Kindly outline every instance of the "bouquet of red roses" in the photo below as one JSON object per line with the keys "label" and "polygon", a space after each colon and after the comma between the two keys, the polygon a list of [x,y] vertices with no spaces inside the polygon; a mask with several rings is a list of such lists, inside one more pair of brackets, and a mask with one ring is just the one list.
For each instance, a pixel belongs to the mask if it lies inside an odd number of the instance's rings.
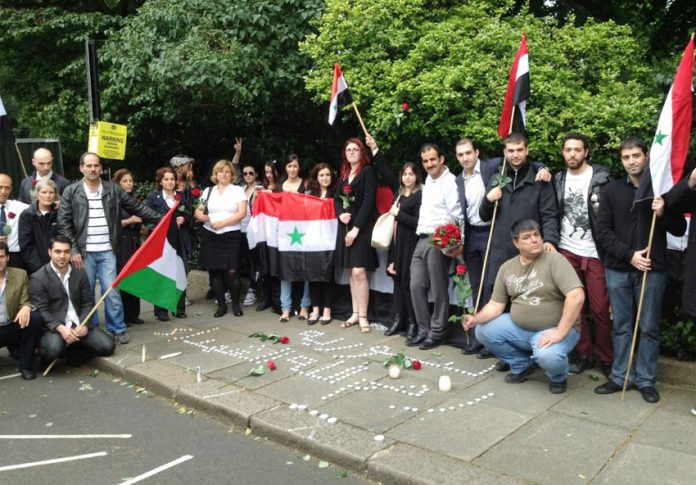
{"label": "bouquet of red roses", "polygon": [[436,228],[429,241],[431,245],[439,249],[444,253],[447,253],[457,248],[462,245],[461,238],[462,236],[460,227],[455,224],[440,225]]}

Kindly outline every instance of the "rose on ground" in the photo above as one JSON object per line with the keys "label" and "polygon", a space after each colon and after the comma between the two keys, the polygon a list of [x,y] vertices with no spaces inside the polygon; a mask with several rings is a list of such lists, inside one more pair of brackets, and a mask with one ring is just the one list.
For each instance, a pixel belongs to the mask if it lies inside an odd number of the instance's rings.
{"label": "rose on ground", "polygon": [[418,360],[413,360],[411,364],[413,370],[420,370],[422,366],[420,361]]}
{"label": "rose on ground", "polygon": [[290,340],[289,341],[289,337],[285,336],[282,336],[279,341],[280,341],[281,344],[288,344]]}
{"label": "rose on ground", "polygon": [[276,370],[277,368],[277,366],[274,361],[269,359],[266,363],[267,367],[272,371]]}

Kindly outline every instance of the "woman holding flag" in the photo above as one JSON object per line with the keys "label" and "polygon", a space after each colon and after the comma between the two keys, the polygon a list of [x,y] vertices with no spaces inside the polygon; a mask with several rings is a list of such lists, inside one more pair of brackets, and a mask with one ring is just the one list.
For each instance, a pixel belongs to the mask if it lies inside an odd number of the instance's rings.
{"label": "woman holding flag", "polygon": [[374,216],[377,184],[375,170],[368,163],[367,149],[359,138],[349,138],[344,145],[341,156],[342,162],[339,180],[334,198],[336,211],[339,220],[335,256],[335,264],[340,268],[348,269],[351,293],[352,311],[351,317],[341,324],[342,329],[359,324],[362,333],[371,332],[367,315],[369,300],[369,289],[366,271],[375,271],[377,264],[377,256],[371,245],[371,230]]}

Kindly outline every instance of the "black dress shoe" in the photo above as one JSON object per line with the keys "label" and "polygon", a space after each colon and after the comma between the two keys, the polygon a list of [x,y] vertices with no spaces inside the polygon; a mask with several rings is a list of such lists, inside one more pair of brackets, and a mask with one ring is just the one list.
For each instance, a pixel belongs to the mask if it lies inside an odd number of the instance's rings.
{"label": "black dress shoe", "polygon": [[479,353],[480,350],[483,349],[483,345],[464,344],[466,345],[462,348],[461,353],[465,355],[471,355]]}
{"label": "black dress shoe", "polygon": [[186,319],[187,317],[186,313],[183,311],[179,312],[178,311],[175,315],[176,318],[181,319]]}
{"label": "black dress shoe", "polygon": [[594,393],[602,395],[606,394],[610,394],[622,391],[622,386],[617,384],[612,381],[607,381],[607,382],[599,386],[594,389]]}
{"label": "black dress shoe", "polygon": [[384,333],[385,336],[391,336],[397,334],[402,328],[402,319],[400,315],[396,315],[392,324],[391,325]]}
{"label": "black dress shoe", "polygon": [[595,365],[589,357],[583,355],[579,355],[575,361],[569,365],[569,373],[574,374],[580,374],[585,370],[590,369]]}
{"label": "black dress shoe", "polygon": [[505,362],[501,360],[499,360],[495,365],[494,367],[496,371],[501,372],[505,372],[510,370],[510,365]]}
{"label": "black dress shoe", "polygon": [[418,327],[416,323],[412,322],[410,322],[407,329],[406,336],[407,340],[413,340],[417,335],[418,331]]}
{"label": "black dress shoe", "polygon": [[227,308],[218,308],[218,309],[214,314],[213,316],[216,318],[219,318],[223,316],[227,313]]}
{"label": "black dress shoe", "polygon": [[423,335],[416,335],[416,337],[410,340],[407,340],[406,345],[410,347],[413,347],[418,346],[427,339],[427,336]]}
{"label": "black dress shoe", "polygon": [[656,403],[660,401],[660,396],[656,388],[652,386],[647,386],[639,389],[643,399],[649,403]]}
{"label": "black dress shoe", "polygon": [[480,351],[476,356],[477,359],[485,359],[494,358],[495,356],[491,351],[484,347],[480,350]]}
{"label": "black dress shoe", "polygon": [[430,338],[426,338],[419,346],[419,349],[423,350],[427,350],[435,348],[441,345],[443,341],[439,340],[435,340]]}
{"label": "black dress shoe", "polygon": [[567,380],[565,380],[561,382],[550,382],[549,385],[549,391],[553,394],[562,394],[566,392],[567,388]]}
{"label": "black dress shoe", "polygon": [[232,310],[233,314],[235,317],[239,317],[243,315],[243,312],[241,308],[238,304],[234,305]]}
{"label": "black dress shoe", "polygon": [[23,369],[19,372],[21,373],[21,378],[24,380],[33,380],[36,378],[36,374],[33,370],[27,369]]}
{"label": "black dress shoe", "polygon": [[157,319],[162,322],[165,322],[170,321],[170,318],[168,314],[164,314],[160,315],[157,315]]}
{"label": "black dress shoe", "polygon": [[257,305],[256,310],[258,312],[264,311],[265,310],[271,307],[271,305],[270,301],[266,299],[267,300],[263,300]]}
{"label": "black dress shoe", "polygon": [[505,376],[504,381],[510,384],[516,384],[524,382],[527,380],[527,376],[534,372],[538,366],[536,364],[532,364],[526,369],[519,373],[511,373]]}
{"label": "black dress shoe", "polygon": [[144,320],[143,320],[139,318],[135,318],[131,320],[126,323],[141,325],[140,324],[145,324]]}

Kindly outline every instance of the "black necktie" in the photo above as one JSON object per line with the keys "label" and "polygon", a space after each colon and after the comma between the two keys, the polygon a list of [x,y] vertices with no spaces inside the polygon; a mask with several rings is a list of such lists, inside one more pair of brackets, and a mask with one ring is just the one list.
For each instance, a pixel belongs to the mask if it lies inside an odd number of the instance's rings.
{"label": "black necktie", "polygon": [[4,226],[7,222],[4,203],[3,205],[0,205],[0,226]]}

